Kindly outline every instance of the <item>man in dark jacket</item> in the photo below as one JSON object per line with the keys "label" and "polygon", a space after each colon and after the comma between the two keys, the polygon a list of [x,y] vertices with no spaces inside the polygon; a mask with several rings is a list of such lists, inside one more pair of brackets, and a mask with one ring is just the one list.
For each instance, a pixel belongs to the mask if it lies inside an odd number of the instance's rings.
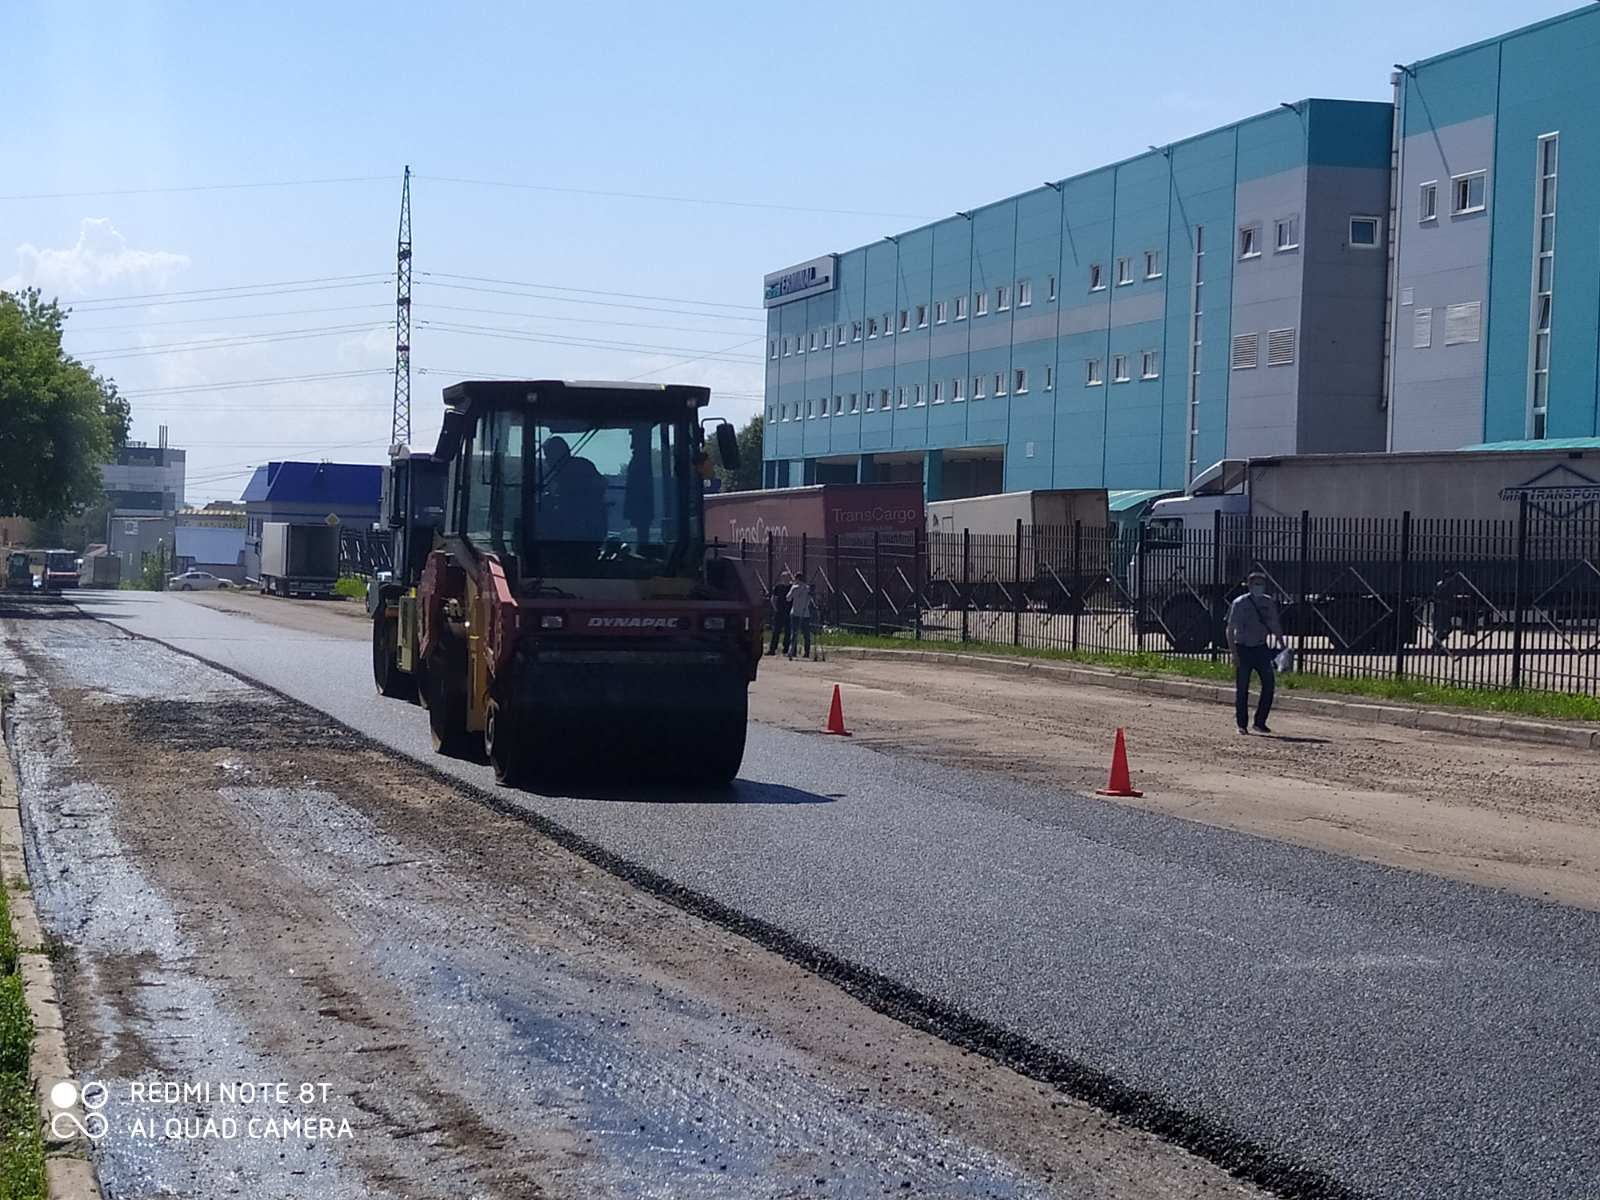
{"label": "man in dark jacket", "polygon": [[1248,579],[1248,591],[1233,601],[1228,614],[1226,634],[1236,667],[1236,720],[1239,734],[1248,734],[1250,676],[1254,672],[1261,677],[1261,692],[1253,726],[1258,733],[1271,733],[1267,723],[1275,693],[1275,672],[1274,659],[1277,646],[1284,642],[1283,628],[1277,603],[1266,591],[1267,578],[1263,572],[1252,572]]}
{"label": "man in dark jacket", "polygon": [[777,655],[781,636],[784,655],[788,655],[791,643],[789,594],[792,583],[791,573],[785,571],[780,580],[776,581],[768,590],[770,617],[772,624],[770,642],[767,652],[768,656]]}

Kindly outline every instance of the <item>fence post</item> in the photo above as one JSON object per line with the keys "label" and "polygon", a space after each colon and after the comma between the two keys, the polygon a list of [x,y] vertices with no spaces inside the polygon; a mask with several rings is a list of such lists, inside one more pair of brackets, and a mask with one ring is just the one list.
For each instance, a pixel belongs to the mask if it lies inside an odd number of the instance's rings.
{"label": "fence post", "polygon": [[1405,678],[1406,665],[1405,658],[1406,636],[1409,620],[1409,566],[1411,554],[1412,515],[1409,509],[1402,512],[1398,576],[1395,606],[1395,676],[1397,680]]}
{"label": "fence post", "polygon": [[873,631],[875,635],[881,635],[881,579],[880,532],[875,530],[873,534]]}
{"label": "fence post", "polygon": [[964,529],[962,533],[962,585],[961,600],[962,606],[961,629],[961,641],[965,644],[969,639],[969,610],[970,568],[970,529]]}
{"label": "fence post", "polygon": [[[1074,592],[1071,616],[1071,648],[1075,653],[1079,647],[1079,629],[1080,613],[1086,606],[1086,590],[1083,585],[1081,546],[1082,536],[1082,520],[1075,520],[1073,528],[1072,557],[1072,585]],[[1111,529],[1108,525],[1107,533],[1108,537]]]}
{"label": "fence post", "polygon": [[1295,669],[1304,671],[1307,618],[1307,597],[1309,574],[1309,548],[1311,521],[1309,510],[1302,510],[1300,524],[1300,539],[1296,603],[1295,608],[1297,632],[1297,643],[1295,655]]}
{"label": "fence post", "polygon": [[774,573],[775,563],[775,556],[774,535],[770,529],[766,540],[767,576],[767,585],[769,589],[777,587]]}
{"label": "fence post", "polygon": [[913,534],[913,574],[914,592],[913,601],[914,623],[914,640],[920,641],[922,637],[921,622],[921,612],[924,596],[926,573],[927,546],[925,529],[920,528]]}
{"label": "fence post", "polygon": [[1145,599],[1147,572],[1146,524],[1141,521],[1138,527],[1136,553],[1137,566],[1135,584],[1134,625],[1136,648],[1140,654],[1144,649]]}
{"label": "fence post", "polygon": [[840,569],[839,535],[837,531],[832,535],[831,554],[832,566],[831,595],[832,623],[836,628],[840,626],[840,592],[842,585],[842,577]]}
{"label": "fence post", "polygon": [[1223,563],[1222,514],[1220,508],[1213,511],[1212,546],[1212,559],[1209,596],[1209,602],[1212,636],[1212,662],[1217,661],[1220,653],[1220,643],[1226,640],[1224,630],[1226,619],[1224,608],[1226,592],[1223,582]]}
{"label": "fence post", "polygon": [[1512,688],[1520,688],[1522,684],[1523,632],[1523,612],[1526,601],[1526,575],[1528,540],[1528,494],[1524,491],[1520,496],[1517,530],[1517,549],[1514,590],[1513,633],[1511,684]]}
{"label": "fence post", "polygon": [[1023,523],[1020,517],[1015,521],[1013,627],[1013,646],[1020,645],[1020,625],[1024,609],[1022,564],[1023,560]]}

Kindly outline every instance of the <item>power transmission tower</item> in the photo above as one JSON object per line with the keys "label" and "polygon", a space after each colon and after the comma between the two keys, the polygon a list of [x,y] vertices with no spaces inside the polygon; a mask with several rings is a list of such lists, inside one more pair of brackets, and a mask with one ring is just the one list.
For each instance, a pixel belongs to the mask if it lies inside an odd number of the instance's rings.
{"label": "power transmission tower", "polygon": [[397,245],[396,336],[392,422],[390,445],[395,450],[409,446],[411,427],[410,374],[410,331],[412,246],[410,200],[410,167],[406,165],[404,175]]}

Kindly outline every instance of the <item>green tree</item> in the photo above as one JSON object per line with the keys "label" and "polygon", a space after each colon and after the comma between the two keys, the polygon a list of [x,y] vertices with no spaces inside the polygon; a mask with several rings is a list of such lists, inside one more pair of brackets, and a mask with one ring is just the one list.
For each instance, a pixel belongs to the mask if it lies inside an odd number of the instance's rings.
{"label": "green tree", "polygon": [[62,333],[68,313],[55,301],[44,301],[37,288],[14,293],[0,292],[0,513],[15,514],[46,522],[77,516],[101,495],[99,469],[126,441],[130,409],[113,384],[62,351]]}
{"label": "green tree", "polygon": [[740,463],[737,471],[730,471],[721,465],[720,453],[717,457],[717,473],[722,482],[722,491],[739,491],[760,489],[762,485],[762,457],[764,418],[758,412],[738,432],[738,441],[740,452]]}

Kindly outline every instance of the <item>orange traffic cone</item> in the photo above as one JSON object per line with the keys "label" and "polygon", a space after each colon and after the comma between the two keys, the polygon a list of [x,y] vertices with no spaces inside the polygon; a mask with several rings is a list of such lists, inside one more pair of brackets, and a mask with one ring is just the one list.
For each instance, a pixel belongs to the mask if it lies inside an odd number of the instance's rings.
{"label": "orange traffic cone", "polygon": [[1143,797],[1143,792],[1132,788],[1123,728],[1119,727],[1116,731],[1115,745],[1108,783],[1104,789],[1097,789],[1096,794],[1109,797],[1132,798]]}
{"label": "orange traffic cone", "polygon": [[831,704],[824,733],[832,735],[851,736],[844,723],[840,686],[836,684],[833,691]]}

